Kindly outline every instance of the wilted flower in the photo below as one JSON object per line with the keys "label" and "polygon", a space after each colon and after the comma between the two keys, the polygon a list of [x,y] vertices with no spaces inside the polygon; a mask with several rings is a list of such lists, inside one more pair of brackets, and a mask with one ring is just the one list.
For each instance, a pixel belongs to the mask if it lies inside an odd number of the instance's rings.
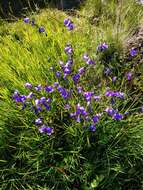
{"label": "wilted flower", "polygon": [[59,63],[61,67],[64,66],[64,62],[63,61],[59,61]]}
{"label": "wilted flower", "polygon": [[24,102],[21,110],[22,111],[26,108],[27,104],[25,103]]}
{"label": "wilted flower", "polygon": [[128,116],[129,115],[129,111],[126,111],[124,114],[124,116]]}
{"label": "wilted flower", "polygon": [[77,115],[76,120],[77,123],[80,123],[81,121],[80,115]]}
{"label": "wilted flower", "polygon": [[115,104],[116,101],[113,97],[110,101],[110,102],[112,105]]}
{"label": "wilted flower", "polygon": [[108,76],[112,73],[112,70],[111,69],[107,67],[106,69],[105,67],[104,73],[107,77]]}
{"label": "wilted flower", "polygon": [[89,57],[88,54],[84,54],[83,57],[84,61],[88,61]]}
{"label": "wilted flower", "polygon": [[132,74],[133,73],[129,72],[127,74],[126,72],[126,77],[128,81],[132,80]]}
{"label": "wilted flower", "polygon": [[35,19],[32,19],[31,24],[33,27],[35,24]]}
{"label": "wilted flower", "polygon": [[70,104],[66,104],[65,107],[65,109],[69,110],[71,108]]}

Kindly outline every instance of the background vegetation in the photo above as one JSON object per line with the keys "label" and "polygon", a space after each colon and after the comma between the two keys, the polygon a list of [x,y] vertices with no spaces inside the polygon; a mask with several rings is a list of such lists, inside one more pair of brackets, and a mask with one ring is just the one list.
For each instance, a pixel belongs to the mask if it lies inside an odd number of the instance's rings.
{"label": "background vegetation", "polygon": [[[142,94],[143,90],[143,74],[141,47],[137,56],[131,57],[129,54],[130,49],[125,49],[126,39],[135,34],[143,19],[143,7],[139,4],[132,0],[124,1],[119,1],[111,0],[107,1],[93,0],[89,0],[82,6],[80,11],[75,11],[73,15],[69,14],[53,9],[46,9],[36,13],[27,13],[30,17],[35,19],[37,25],[36,27],[26,24],[20,18],[17,22],[11,23],[3,22],[0,27],[0,135],[0,189],[3,190],[64,190],[74,190],[78,189],[85,190],[101,189],[106,190],[139,190],[143,189],[143,130],[142,110],[143,98]],[[58,132],[50,136],[40,134],[34,124],[35,119],[31,112],[27,111],[21,112],[13,101],[11,96],[16,88],[22,93],[28,93],[23,84],[29,82],[35,85],[42,84],[52,83],[56,80],[52,70],[55,67],[59,69],[59,60],[67,61],[64,48],[68,41],[72,44],[74,51],[74,64],[75,69],[84,65],[82,57],[85,52],[95,59],[97,66],[91,69],[84,81],[86,86],[90,88],[94,87],[99,93],[103,93],[107,87],[117,90],[125,92],[127,98],[118,104],[121,110],[129,113],[126,119],[119,121],[115,121],[108,118],[103,118],[97,128],[96,132],[91,132],[83,133],[83,130],[67,117],[60,117],[65,114],[65,110],[61,108],[57,112],[53,112],[53,123],[50,125],[57,125]],[[70,32],[64,27],[63,22],[66,17],[71,18],[75,25],[75,30]],[[103,42],[108,42],[109,48],[105,53],[95,54],[97,46]],[[126,80],[125,73],[129,71],[133,72],[133,78],[131,82]],[[111,76],[105,76],[104,71],[105,68],[109,68],[113,71]],[[37,26],[43,26],[47,29],[45,33],[39,33]],[[117,76],[117,81],[115,85],[112,81],[112,76]],[[59,106],[62,107],[62,102],[59,98]],[[75,97],[73,104],[77,101]]]}

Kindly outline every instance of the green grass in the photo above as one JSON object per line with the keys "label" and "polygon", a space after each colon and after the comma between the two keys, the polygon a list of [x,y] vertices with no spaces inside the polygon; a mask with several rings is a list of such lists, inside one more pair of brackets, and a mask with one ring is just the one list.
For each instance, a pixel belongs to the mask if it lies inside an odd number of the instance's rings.
{"label": "green grass", "polygon": [[[65,13],[52,9],[42,10],[40,14],[33,13],[30,18],[35,18],[39,26],[45,26],[47,35],[38,33],[37,28],[24,23],[22,20],[12,23],[3,23],[0,27],[0,124],[0,190],[74,190],[78,189],[85,190],[113,190],[141,190],[143,187],[143,125],[142,114],[139,109],[143,103],[142,92],[143,87],[142,82],[143,74],[138,79],[137,72],[142,71],[141,58],[141,54],[127,62],[124,53],[124,42],[127,37],[131,36],[139,25],[142,19],[142,7],[130,0],[118,4],[114,1],[108,1],[105,5],[99,1],[89,0],[74,16],[70,17],[74,22],[76,26],[75,31],[69,32],[63,25],[63,20],[68,17]],[[35,115],[27,110],[21,112],[12,99],[12,94],[16,88],[23,94],[29,93],[24,87],[25,82],[29,82],[35,85],[39,84],[50,85],[56,80],[51,67],[59,71],[59,60],[67,61],[67,57],[63,49],[68,41],[72,44],[74,51],[74,71],[85,64],[82,58],[83,54],[86,52],[96,60],[96,66],[90,67],[81,84],[83,85],[86,90],[95,90],[97,94],[103,94],[107,87],[125,92],[126,96],[125,100],[117,101],[116,105],[122,113],[129,111],[129,117],[120,121],[115,121],[105,115],[98,124],[96,132],[92,133],[87,130],[83,130],[82,126],[73,121],[68,115],[63,106],[65,102],[57,94],[51,96],[55,99],[55,105],[50,113],[46,115],[48,122],[55,128],[55,133],[50,137],[39,133],[37,127],[34,125]],[[110,67],[118,78],[116,85],[113,84],[111,77],[105,77],[103,71],[105,67]],[[105,41],[109,44],[109,48],[105,53],[95,54],[98,43]],[[99,104],[94,102],[94,109],[96,113],[101,112],[109,103],[107,99],[103,97],[103,101]],[[127,82],[124,76],[128,70],[132,70],[134,77],[131,83]],[[79,101],[84,103],[76,93],[70,103],[74,106]],[[71,81],[69,88],[74,86]],[[130,66],[134,63],[136,63],[135,67]]]}

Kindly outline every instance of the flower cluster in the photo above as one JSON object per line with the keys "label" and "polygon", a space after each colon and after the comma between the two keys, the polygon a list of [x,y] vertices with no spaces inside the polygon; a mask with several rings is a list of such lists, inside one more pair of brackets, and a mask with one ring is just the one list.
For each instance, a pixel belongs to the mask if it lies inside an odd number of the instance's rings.
{"label": "flower cluster", "polygon": [[116,91],[108,90],[107,90],[105,94],[105,96],[110,97],[117,97],[123,99],[124,99],[125,96],[123,92]]}
{"label": "flower cluster", "polygon": [[[92,132],[96,131],[97,125],[101,120],[103,116],[108,114],[114,120],[120,120],[124,118],[124,114],[119,113],[118,109],[115,104],[115,100],[113,98],[125,99],[125,93],[118,91],[108,90],[104,93],[100,94],[96,94],[95,90],[91,87],[84,87],[82,83],[82,78],[86,73],[89,67],[96,66],[95,62],[88,54],[84,54],[83,58],[85,65],[77,69],[75,65],[73,57],[74,55],[74,51],[72,45],[68,42],[64,50],[68,58],[65,64],[62,60],[58,63],[56,71],[53,70],[55,78],[54,84],[42,84],[34,85],[28,82],[24,85],[27,95],[22,95],[16,90],[13,94],[12,98],[16,103],[17,106],[22,106],[22,110],[28,108],[32,111],[34,111],[35,116],[35,120],[34,124],[39,127],[39,132],[49,135],[53,134],[57,130],[49,125],[48,119],[51,121],[51,118],[47,117],[47,113],[53,113],[54,108],[55,104],[59,110],[58,105],[54,102],[58,102],[60,97],[63,106],[59,109],[64,109],[75,122],[80,123],[81,126],[87,126],[88,130],[92,131]],[[65,26],[70,30],[71,30],[75,27],[70,19],[65,19],[64,22]],[[97,50],[100,52],[107,49],[108,45],[105,43],[98,45]],[[101,105],[100,104],[104,99],[106,107],[99,108],[100,112],[98,112],[97,105]],[[116,108],[112,108],[110,104],[107,108],[107,106],[109,97],[111,97],[112,103]],[[30,23],[30,19],[25,17],[24,22],[26,23]],[[40,34],[45,31],[45,29],[41,27],[39,30]],[[117,80],[116,76],[113,77],[113,83]],[[108,72],[110,72],[110,68]]]}
{"label": "flower cluster", "polygon": [[108,112],[108,115],[112,117],[114,120],[118,120],[123,119],[124,115],[123,117],[123,114],[119,113],[118,112],[117,108],[116,110],[111,107],[108,107],[104,110],[107,114]]}
{"label": "flower cluster", "polygon": [[24,22],[27,24],[31,24],[32,26],[36,26],[38,29],[39,33],[44,33],[45,32],[45,28],[42,26],[40,26],[40,27],[36,24],[34,19],[30,20],[29,16],[28,18],[27,16],[25,19],[24,17]]}

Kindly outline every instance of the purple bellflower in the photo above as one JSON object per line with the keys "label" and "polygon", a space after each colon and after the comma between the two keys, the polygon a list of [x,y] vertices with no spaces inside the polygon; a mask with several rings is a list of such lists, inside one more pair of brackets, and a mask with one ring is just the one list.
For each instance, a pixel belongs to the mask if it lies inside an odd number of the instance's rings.
{"label": "purple bellflower", "polygon": [[130,53],[131,56],[135,56],[137,53],[137,49],[133,48],[132,48],[129,53]]}

